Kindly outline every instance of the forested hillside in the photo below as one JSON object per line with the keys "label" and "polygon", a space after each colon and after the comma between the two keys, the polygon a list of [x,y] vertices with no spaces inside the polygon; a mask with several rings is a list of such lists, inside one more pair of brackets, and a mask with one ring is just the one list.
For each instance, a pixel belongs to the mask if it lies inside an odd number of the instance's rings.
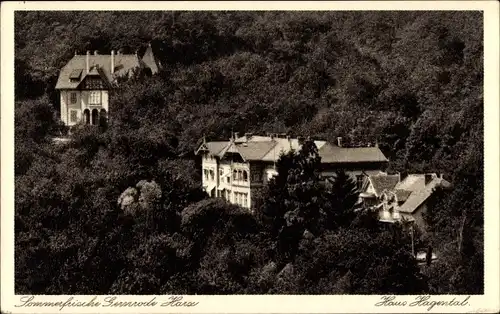
{"label": "forested hillside", "polygon": [[[112,293],[121,294],[188,293],[192,294],[257,293],[483,293],[483,21],[481,12],[55,12],[17,12],[15,18],[15,168],[16,293]],[[230,137],[231,132],[284,132],[333,140],[339,135],[352,144],[378,143],[391,162],[389,171],[413,172],[430,171],[441,173],[453,184],[453,191],[435,199],[428,218],[433,232],[420,242],[432,244],[440,255],[439,261],[420,270],[408,255],[407,240],[395,230],[387,231],[373,225],[370,217],[353,217],[344,206],[350,198],[348,190],[324,192],[313,174],[290,181],[285,170],[268,189],[254,215],[220,200],[208,200],[200,188],[199,168],[192,153],[203,135],[213,139]],[[109,54],[112,49],[141,54],[149,42],[165,69],[154,77],[140,76],[122,84],[110,97],[110,124],[106,129],[86,127],[75,130],[70,146],[55,146],[50,139],[62,129],[57,117],[59,106],[55,85],[59,70],[77,51],[84,55],[87,49]],[[340,212],[330,221],[304,216],[308,223],[291,223],[286,207],[266,218],[266,208],[281,202],[291,203],[305,212]],[[334,202],[314,203],[281,192],[299,180],[310,182],[306,196]],[[307,158],[292,154],[282,160],[287,171],[303,162],[286,164],[287,158]],[[132,203],[122,201],[129,195],[141,195]],[[301,237],[286,236],[287,227]]]}

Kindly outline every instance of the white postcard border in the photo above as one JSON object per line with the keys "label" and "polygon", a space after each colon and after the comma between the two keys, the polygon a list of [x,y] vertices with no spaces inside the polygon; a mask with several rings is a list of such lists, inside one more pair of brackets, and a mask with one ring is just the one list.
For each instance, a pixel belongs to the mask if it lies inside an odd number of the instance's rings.
{"label": "white postcard border", "polygon": [[[14,189],[14,103],[14,22],[14,10],[479,10],[484,12],[484,88],[485,198],[485,295],[472,296],[467,301],[468,306],[434,306],[429,312],[448,313],[481,312],[499,311],[499,208],[499,85],[499,3],[494,1],[381,1],[267,2],[237,2],[181,1],[172,2],[3,2],[1,8],[1,171],[1,306],[2,312],[21,313],[139,313],[259,313],[263,312],[282,313],[364,313],[372,312],[383,313],[416,313],[427,312],[429,307],[408,305],[418,296],[397,296],[398,300],[407,301],[407,306],[374,306],[382,297],[375,295],[366,296],[348,295],[314,296],[267,295],[257,296],[238,295],[228,296],[183,296],[183,301],[199,302],[197,306],[187,307],[158,306],[150,307],[63,307],[62,311],[55,307],[15,307],[23,303],[22,295],[14,295]],[[44,302],[64,302],[72,297],[71,302],[91,300],[94,296],[35,296],[33,300]],[[171,301],[170,296],[116,296],[117,300],[129,302],[146,302],[154,298],[159,303]],[[461,301],[468,296],[431,296],[430,300],[443,301],[454,299]],[[95,301],[105,303],[106,296],[96,296]]]}

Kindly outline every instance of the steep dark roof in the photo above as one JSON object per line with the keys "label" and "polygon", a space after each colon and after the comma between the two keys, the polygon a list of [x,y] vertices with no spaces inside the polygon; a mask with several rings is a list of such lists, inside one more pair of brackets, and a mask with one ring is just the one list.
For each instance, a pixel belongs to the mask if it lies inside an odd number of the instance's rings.
{"label": "steep dark roof", "polygon": [[378,175],[373,175],[369,177],[369,180],[373,187],[377,196],[380,196],[383,191],[386,190],[392,190],[396,185],[399,181],[399,175],[391,175],[382,174]]}
{"label": "steep dark roof", "polygon": [[142,59],[142,60],[147,67],[151,69],[152,75],[158,73],[160,69],[161,71],[162,66],[158,59],[155,56],[152,50],[152,49],[151,45],[149,45]]}
{"label": "steep dark roof", "polygon": [[[144,63],[135,55],[115,55],[115,71],[113,76],[111,73],[111,55],[89,55],[89,66],[92,70],[97,64],[109,83],[113,82],[113,77],[128,75],[132,69],[145,67]],[[55,89],[76,89],[80,83],[88,74],[86,72],[86,55],[76,55],[61,69]],[[75,76],[80,70],[81,72],[79,79],[69,79]]]}

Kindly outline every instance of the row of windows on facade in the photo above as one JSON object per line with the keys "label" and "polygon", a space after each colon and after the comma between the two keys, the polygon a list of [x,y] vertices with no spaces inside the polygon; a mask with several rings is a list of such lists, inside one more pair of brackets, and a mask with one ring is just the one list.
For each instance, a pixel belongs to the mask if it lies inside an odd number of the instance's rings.
{"label": "row of windows on facade", "polygon": [[[101,103],[101,92],[99,91],[91,91],[89,95],[89,104],[94,105],[100,105]],[[70,103],[72,104],[76,104],[77,102],[77,94],[76,92],[72,92],[70,95]]]}
{"label": "row of windows on facade", "polygon": [[[234,195],[234,203],[235,203],[241,206],[246,207],[248,206],[248,193],[235,192]],[[231,190],[222,190],[224,191],[219,191],[219,197],[223,197],[225,199],[229,202],[231,202]]]}
{"label": "row of windows on facade", "polygon": [[[241,181],[248,182],[248,172],[245,170],[233,170],[233,181]],[[215,173],[213,169],[204,169],[204,176],[206,181],[215,181]],[[261,177],[258,173],[254,173],[252,177],[253,182],[254,181],[260,181]],[[221,168],[219,171],[219,176],[222,182],[223,181],[224,173],[224,172]],[[230,183],[230,176],[226,177],[227,183]]]}
{"label": "row of windows on facade", "polygon": [[[104,123],[107,119],[107,114],[105,109],[101,109],[99,112],[97,109],[93,109],[91,114],[90,109],[85,109],[83,112],[83,119],[82,119],[85,124],[89,124],[96,125],[99,123]],[[78,110],[70,110],[70,122],[75,123],[79,122],[78,121]]]}

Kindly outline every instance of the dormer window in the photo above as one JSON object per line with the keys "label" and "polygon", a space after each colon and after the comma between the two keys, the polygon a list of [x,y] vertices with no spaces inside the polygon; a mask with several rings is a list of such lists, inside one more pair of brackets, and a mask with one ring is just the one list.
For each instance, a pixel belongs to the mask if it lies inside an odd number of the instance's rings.
{"label": "dormer window", "polygon": [[83,70],[81,69],[74,69],[70,74],[69,79],[70,77],[70,82],[76,83],[80,81],[81,75]]}

